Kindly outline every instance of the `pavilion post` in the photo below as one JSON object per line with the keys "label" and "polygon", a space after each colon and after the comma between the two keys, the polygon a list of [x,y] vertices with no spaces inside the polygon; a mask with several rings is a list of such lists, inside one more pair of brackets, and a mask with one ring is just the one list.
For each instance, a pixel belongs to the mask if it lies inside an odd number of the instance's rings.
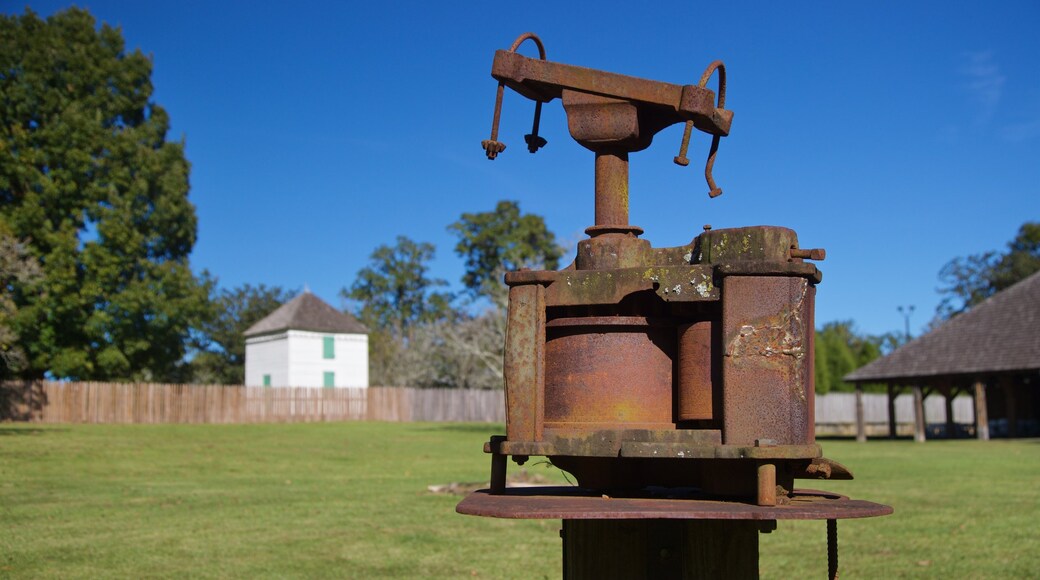
{"label": "pavilion post", "polygon": [[922,387],[916,385],[912,387],[913,396],[914,418],[914,441],[922,443],[926,441],[925,427],[926,423],[925,421],[924,398]]}
{"label": "pavilion post", "polygon": [[985,384],[977,378],[974,384],[974,398],[973,396],[976,437],[980,440],[988,441],[990,439]]}
{"label": "pavilion post", "polygon": [[1004,392],[1005,409],[1008,425],[1008,436],[1012,438],[1017,437],[1017,407],[1015,397],[1015,385],[1010,375],[1002,375],[999,380],[1001,386]]}
{"label": "pavilion post", "polygon": [[856,442],[866,442],[867,438],[865,428],[865,423],[863,399],[863,388],[861,383],[856,383],[855,388],[855,403],[856,437]]}
{"label": "pavilion post", "polygon": [[945,406],[946,428],[946,436],[951,439],[956,437],[956,426],[954,418],[953,406],[954,394],[952,387],[945,387],[942,391],[944,398]]}
{"label": "pavilion post", "polygon": [[895,439],[897,436],[897,429],[895,407],[895,391],[893,383],[887,383],[887,405],[888,413],[889,435],[889,439]]}

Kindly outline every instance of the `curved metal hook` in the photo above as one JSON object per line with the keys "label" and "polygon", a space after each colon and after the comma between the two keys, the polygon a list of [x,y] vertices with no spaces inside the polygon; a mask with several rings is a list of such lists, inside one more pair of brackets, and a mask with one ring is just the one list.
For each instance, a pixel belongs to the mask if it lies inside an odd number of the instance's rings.
{"label": "curved metal hook", "polygon": [[[699,80],[698,86],[705,87],[715,71],[719,71],[719,80],[717,102],[717,108],[725,108],[726,74],[724,63],[719,59],[709,64]],[[720,140],[720,135],[713,135],[712,142],[705,168],[705,177],[710,189],[709,196],[713,198],[722,194],[722,189],[717,187],[712,175],[712,171]],[[675,163],[682,166],[687,166],[689,162],[686,156],[690,138],[694,124],[692,120],[686,122],[680,149],[680,154],[673,159]]]}
{"label": "curved metal hook", "polygon": [[546,54],[542,40],[534,33],[528,32],[520,35],[510,47],[509,52],[515,52],[523,42],[529,39],[534,41],[539,51],[539,58],[542,60],[546,60]]}
{"label": "curved metal hook", "polygon": [[[482,145],[489,160],[494,160],[498,154],[505,150],[506,146],[497,140],[501,109],[504,91],[504,83],[500,82],[497,89],[495,108],[490,139],[482,141]],[[546,140],[538,135],[541,111],[541,102],[536,100],[532,133],[525,135],[525,140],[531,153],[535,153],[538,149],[547,144]],[[546,54],[544,46],[540,38],[534,33],[528,32],[519,36],[510,47],[509,52],[515,52],[523,42],[529,39],[534,41],[538,49],[540,60],[546,60]]]}
{"label": "curved metal hook", "polygon": [[[725,66],[720,59],[711,63],[707,68],[700,79],[699,86],[704,87],[716,69],[719,73],[718,95],[717,108],[724,108],[725,101],[726,81],[726,73]],[[712,171],[718,148],[720,141],[720,135],[713,135],[712,141],[705,167],[705,178],[710,189],[708,195],[712,198],[722,195],[722,189],[717,187],[712,175]]]}

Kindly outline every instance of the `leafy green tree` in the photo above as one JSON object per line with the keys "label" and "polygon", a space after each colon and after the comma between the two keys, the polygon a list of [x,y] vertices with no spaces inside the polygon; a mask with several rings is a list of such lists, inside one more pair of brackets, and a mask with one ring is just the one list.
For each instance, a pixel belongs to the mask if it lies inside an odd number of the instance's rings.
{"label": "leafy green tree", "polygon": [[43,20],[29,10],[22,16],[0,16],[0,213],[16,239],[31,239],[30,252],[43,266],[43,278],[32,292],[20,286],[13,291],[18,310],[14,325],[28,358],[25,376],[38,378],[48,371],[55,376],[82,379],[164,379],[175,375],[185,353],[185,339],[192,324],[204,310],[206,296],[190,270],[188,258],[197,234],[194,208],[187,198],[189,165],[184,156],[183,143],[165,141],[170,122],[167,113],[152,101],[151,60],[138,51],[126,52],[120,30],[102,24],[99,30],[89,12],[73,8]]}
{"label": "leafy green tree", "polygon": [[1020,228],[1015,238],[1008,243],[1006,252],[989,252],[956,258],[947,263],[940,271],[939,276],[942,286],[938,291],[943,297],[936,311],[937,322],[941,322],[967,310],[991,296],[1040,270],[1040,222],[1026,222]]}
{"label": "leafy green tree", "polygon": [[398,236],[394,246],[381,245],[371,253],[370,264],[361,270],[352,286],[341,291],[341,296],[361,304],[355,314],[369,328],[370,378],[373,384],[388,386],[426,386],[435,379],[437,363],[434,351],[443,343],[441,334],[430,332],[432,325],[447,320],[453,315],[451,294],[435,290],[447,285],[446,281],[428,277],[429,263],[435,255],[434,245],[424,242],[418,243],[404,236]]}
{"label": "leafy green tree", "polygon": [[834,388],[831,381],[830,364],[830,356],[827,343],[821,338],[820,331],[816,330],[814,345],[814,374],[815,392],[819,394],[824,394],[829,392]]}
{"label": "leafy green tree", "polygon": [[210,283],[210,302],[211,308],[197,329],[193,340],[198,350],[191,362],[193,382],[201,383],[244,384],[245,344],[244,332],[254,324],[294,297],[296,293],[277,286],[269,287],[265,285],[254,286],[247,284],[231,289],[217,289],[216,284]]}
{"label": "leafy green tree", "polygon": [[493,211],[462,214],[459,220],[447,228],[459,238],[454,250],[465,262],[466,271],[462,279],[471,299],[488,298],[492,305],[478,314],[468,313],[472,306],[461,309],[445,339],[446,358],[462,386],[474,388],[501,388],[503,384],[503,351],[506,325],[505,310],[507,295],[503,279],[504,273],[522,268],[536,268],[557,269],[562,252],[553,233],[548,230],[542,217],[534,214],[523,214],[516,201],[499,201]]}
{"label": "leafy green tree", "polygon": [[411,328],[419,324],[432,322],[442,318],[450,311],[451,294],[443,292],[436,292],[436,288],[447,286],[446,280],[428,278],[429,263],[436,253],[433,244],[415,242],[405,236],[398,236],[394,246],[381,245],[374,250],[370,258],[370,264],[358,272],[356,280],[350,288],[341,290],[341,296],[362,303],[358,316],[370,328],[386,329],[396,336],[405,336]]}
{"label": "leafy green tree", "polygon": [[881,356],[881,346],[885,338],[856,334],[854,323],[850,321],[836,321],[825,324],[822,329],[816,331],[815,344],[815,370],[816,392],[821,394],[831,391],[846,391],[852,389],[852,384],[844,383],[841,377]]}
{"label": "leafy green tree", "polygon": [[556,269],[562,253],[553,233],[548,230],[542,217],[535,214],[522,214],[516,201],[499,201],[494,211],[474,213],[464,213],[458,221],[447,228],[458,236],[459,240],[454,251],[465,260],[466,272],[463,278],[463,283],[473,296],[492,296],[501,289],[503,273],[524,268],[537,268]]}
{"label": "leafy green tree", "polygon": [[26,362],[25,352],[18,343],[18,336],[12,325],[17,312],[17,306],[14,299],[16,288],[31,291],[32,285],[38,282],[41,276],[40,264],[31,256],[26,244],[12,237],[4,224],[0,220],[0,380],[10,378],[23,369]]}

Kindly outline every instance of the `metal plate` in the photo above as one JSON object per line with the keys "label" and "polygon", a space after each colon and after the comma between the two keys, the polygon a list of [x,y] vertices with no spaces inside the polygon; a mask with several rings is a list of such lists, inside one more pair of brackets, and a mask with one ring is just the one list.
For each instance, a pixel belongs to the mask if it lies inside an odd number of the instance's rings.
{"label": "metal plate", "polygon": [[860,518],[882,516],[893,513],[893,509],[889,506],[862,500],[853,500],[838,494],[813,490],[795,490],[788,505],[774,506],[758,506],[740,502],[666,497],[611,497],[595,494],[575,487],[540,487],[536,488],[507,488],[502,495],[492,495],[487,489],[474,492],[457,505],[456,511],[460,514],[514,519],[699,519],[722,520],[815,520]]}

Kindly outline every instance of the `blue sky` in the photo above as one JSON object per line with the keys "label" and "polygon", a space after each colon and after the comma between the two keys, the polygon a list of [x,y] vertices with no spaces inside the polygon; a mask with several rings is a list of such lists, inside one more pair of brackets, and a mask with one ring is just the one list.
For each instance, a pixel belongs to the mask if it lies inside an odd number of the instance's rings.
{"label": "blue sky", "polygon": [[[128,45],[154,57],[155,98],[172,116],[171,139],[185,138],[200,231],[191,262],[196,271],[208,268],[224,286],[261,283],[309,289],[334,304],[376,247],[402,234],[438,247],[432,273],[458,287],[463,268],[446,227],[464,212],[489,211],[499,199],[519,200],[522,210],[543,215],[552,231],[573,245],[593,219],[593,156],[570,139],[559,101],[544,106],[541,132],[550,145],[532,156],[522,143],[529,129],[533,103],[507,91],[500,138],[511,147],[494,162],[485,160],[479,142],[488,137],[496,85],[489,75],[493,53],[527,30],[540,34],[551,60],[681,84],[694,84],[709,61],[723,58],[728,68],[727,108],[736,111],[732,131],[721,145],[714,176],[726,194],[710,201],[701,174],[709,139],[695,133],[687,169],[673,165],[682,131],[678,125],[659,133],[649,150],[631,156],[631,220],[656,247],[687,243],[709,222],[715,228],[768,224],[795,228],[802,246],[828,249],[817,299],[817,322],[851,318],[866,333],[902,330],[897,305],[916,305],[910,328],[916,334],[935,312],[939,269],[953,257],[1003,248],[1024,221],[1040,219],[1040,4],[1033,2],[974,3],[924,2],[710,4],[606,2],[571,8],[558,2],[315,2],[89,1],[79,2],[103,22],[121,26]],[[68,6],[67,2],[30,2],[42,16]]]}

